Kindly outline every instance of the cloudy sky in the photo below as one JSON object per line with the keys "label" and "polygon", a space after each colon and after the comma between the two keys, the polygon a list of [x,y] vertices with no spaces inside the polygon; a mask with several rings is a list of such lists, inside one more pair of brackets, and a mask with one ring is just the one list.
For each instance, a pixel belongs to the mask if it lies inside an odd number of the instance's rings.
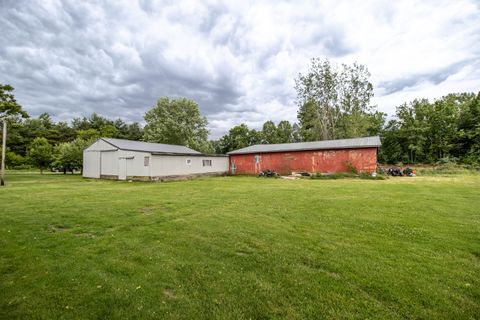
{"label": "cloudy sky", "polygon": [[217,1],[157,1],[153,0],[71,1],[0,0],[0,82],[14,85],[17,99],[31,115],[49,112],[57,120],[69,120],[73,117],[88,115],[94,112],[110,117],[119,117],[129,121],[142,121],[144,112],[161,96],[183,96],[197,100],[203,115],[207,116],[212,138],[217,138],[234,125],[244,122],[257,129],[265,120],[296,120],[294,80],[298,73],[306,71],[311,57],[327,58],[336,63],[352,63],[356,61],[369,67],[375,90],[374,104],[382,111],[393,114],[396,105],[419,97],[436,98],[451,92],[480,91],[480,0],[426,1]]}

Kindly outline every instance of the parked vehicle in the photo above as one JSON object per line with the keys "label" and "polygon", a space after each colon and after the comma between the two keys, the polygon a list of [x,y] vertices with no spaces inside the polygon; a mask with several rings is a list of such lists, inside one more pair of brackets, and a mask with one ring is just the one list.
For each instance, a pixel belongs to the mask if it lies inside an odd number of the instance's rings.
{"label": "parked vehicle", "polygon": [[274,171],[267,169],[269,170],[262,171],[259,175],[259,177],[277,177],[280,175],[276,172]]}

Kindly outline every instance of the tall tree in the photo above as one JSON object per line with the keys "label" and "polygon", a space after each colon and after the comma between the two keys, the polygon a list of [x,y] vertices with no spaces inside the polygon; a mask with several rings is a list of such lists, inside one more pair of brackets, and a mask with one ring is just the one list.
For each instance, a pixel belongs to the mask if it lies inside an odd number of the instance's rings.
{"label": "tall tree", "polygon": [[70,142],[61,143],[55,146],[54,151],[54,160],[53,165],[63,170],[64,174],[69,170],[73,173],[73,169],[79,169],[83,171],[83,150],[89,146],[93,141],[85,140],[78,138]]}
{"label": "tall tree", "polygon": [[480,91],[478,94],[465,103],[462,107],[459,115],[457,127],[457,134],[454,140],[455,145],[453,151],[457,157],[462,157],[465,163],[474,164],[480,164]]}
{"label": "tall tree", "polygon": [[294,123],[292,127],[292,137],[293,141],[291,142],[300,142],[304,141],[303,138],[301,131],[301,127],[296,123]]}
{"label": "tall tree", "polygon": [[207,121],[205,117],[201,116],[198,104],[195,101],[184,98],[170,99],[166,97],[162,97],[157,102],[156,106],[146,112],[145,117],[146,124],[143,138],[145,141],[170,144],[183,145],[201,151],[207,151],[204,149],[211,149],[207,140],[209,131],[207,129]]}
{"label": "tall tree", "polygon": [[12,92],[15,89],[9,85],[4,85],[0,83],[0,119],[2,122],[2,141],[1,154],[0,185],[3,186],[5,185],[4,175],[5,173],[6,149],[7,131],[7,121],[12,118],[21,117],[25,118],[29,116],[28,115],[17,102]]}
{"label": "tall tree", "polygon": [[278,123],[276,133],[277,131],[277,143],[288,143],[295,142],[294,139],[294,135],[293,128],[289,121],[283,120]]}
{"label": "tall tree", "polygon": [[272,121],[266,121],[263,125],[261,133],[262,138],[261,143],[266,144],[273,144],[278,143],[277,128],[274,122]]}
{"label": "tall tree", "polygon": [[249,129],[247,125],[243,123],[234,127],[229,130],[228,134],[224,135],[219,141],[219,147],[217,152],[220,151],[219,153],[226,153],[238,149],[261,143],[262,136],[261,132],[259,132],[253,129]]}
{"label": "tall tree", "polygon": [[52,147],[49,143],[47,139],[43,137],[38,137],[33,140],[29,147],[28,157],[31,163],[35,166],[40,169],[40,173],[43,174],[43,170],[48,167],[51,163],[53,159],[52,152]]}
{"label": "tall tree", "polygon": [[15,117],[19,116],[24,118],[28,118],[28,115],[17,102],[12,92],[15,89],[9,85],[4,85],[0,83],[0,119],[4,119],[10,117]]}
{"label": "tall tree", "polygon": [[305,141],[355,137],[367,135],[369,126],[368,115],[376,109],[370,105],[370,100],[373,96],[373,87],[369,80],[370,74],[365,66],[356,63],[350,66],[344,64],[340,67],[332,66],[328,60],[321,60],[315,57],[311,62],[309,71],[305,74],[300,74],[296,80],[297,101],[299,105],[298,118],[300,123],[302,135]]}
{"label": "tall tree", "polygon": [[468,158],[466,154],[469,147],[461,141],[474,129],[470,126],[465,126],[470,118],[469,107],[475,104],[475,95],[468,93],[450,94],[432,102],[425,99],[417,99],[409,103],[405,103],[397,107],[395,118],[389,121],[388,125],[382,130],[383,144],[381,155],[384,160],[390,162],[414,162],[431,163],[439,161],[450,161],[463,160],[471,163],[475,157]]}

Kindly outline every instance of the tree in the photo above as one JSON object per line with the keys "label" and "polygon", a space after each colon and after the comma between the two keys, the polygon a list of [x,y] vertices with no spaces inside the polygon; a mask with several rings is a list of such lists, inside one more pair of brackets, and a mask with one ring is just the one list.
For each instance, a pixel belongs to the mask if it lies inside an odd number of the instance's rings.
{"label": "tree", "polygon": [[28,157],[31,163],[40,169],[40,173],[43,174],[43,170],[48,167],[51,163],[52,159],[52,148],[47,139],[43,137],[38,137],[33,140],[29,147]]}
{"label": "tree", "polygon": [[139,140],[142,138],[143,134],[143,130],[139,124],[139,123],[135,122],[130,124],[125,123],[122,119],[118,119],[114,121],[114,125],[117,131],[116,138],[126,139],[131,140]]}
{"label": "tree", "polygon": [[212,149],[207,140],[209,131],[206,129],[207,123],[206,118],[201,116],[198,105],[195,101],[184,98],[170,99],[166,97],[162,97],[157,102],[156,106],[147,111],[144,117],[146,122],[143,139],[149,142],[183,145],[204,152],[206,147]]}
{"label": "tree", "polygon": [[99,137],[106,137],[126,139],[133,140],[140,140],[143,135],[143,131],[140,125],[136,122],[129,124],[125,123],[122,119],[111,120],[107,118],[101,116],[95,113],[93,113],[90,117],[76,118],[72,119],[72,126],[75,131],[93,132],[85,130],[94,130],[99,133]]}
{"label": "tree", "polygon": [[[22,167],[27,164],[26,163],[26,159],[24,157],[13,152],[7,148],[6,151],[5,165],[7,169],[14,168]],[[0,150],[1,152],[1,147]]]}
{"label": "tree", "polygon": [[2,148],[0,176],[0,185],[3,186],[5,185],[4,176],[5,169],[6,147],[7,131],[7,120],[19,116],[24,118],[28,117],[28,115],[17,102],[13,94],[11,92],[15,89],[9,85],[4,85],[0,83],[0,119],[3,123],[2,136]]}
{"label": "tree", "polygon": [[468,163],[475,163],[475,156],[471,157],[467,156],[470,146],[465,139],[478,122],[473,116],[474,121],[470,122],[470,113],[466,110],[471,110],[471,106],[475,105],[475,95],[470,93],[461,94],[450,94],[432,102],[426,99],[416,99],[409,103],[405,103],[397,107],[395,116],[382,131],[383,147],[380,155],[383,160],[389,162],[412,162],[433,163],[439,161],[462,159]]}
{"label": "tree", "polygon": [[15,89],[9,85],[4,85],[0,83],[0,119],[4,119],[8,117],[13,117],[20,116],[24,118],[28,118],[28,115],[17,102],[13,94],[11,92]]}
{"label": "tree", "polygon": [[273,144],[278,143],[277,131],[277,127],[273,121],[268,121],[263,124],[263,125],[261,133],[261,143],[264,144]]}
{"label": "tree", "polygon": [[96,129],[90,128],[92,129],[78,130],[77,133],[77,138],[80,139],[89,141],[99,139],[101,136],[101,132]]}
{"label": "tree", "polygon": [[104,137],[113,138],[117,136],[118,136],[118,131],[116,127],[112,124],[107,124],[102,126],[101,126],[99,130],[101,137]]}
{"label": "tree", "polygon": [[293,141],[291,142],[300,142],[304,141],[302,135],[301,131],[301,127],[296,123],[294,123],[292,127],[292,137]]}
{"label": "tree", "polygon": [[370,104],[370,100],[373,96],[373,86],[368,80],[370,74],[364,66],[356,63],[350,66],[344,64],[340,67],[332,66],[328,60],[321,60],[315,57],[311,62],[309,71],[305,74],[300,74],[296,80],[297,101],[299,108],[297,116],[300,124],[303,140],[307,141],[354,137],[366,135],[369,127],[368,115],[375,110]]}
{"label": "tree", "polygon": [[261,139],[262,137],[261,133],[253,129],[249,129],[247,125],[242,123],[230,129],[227,135],[225,135],[220,139],[219,143],[220,147],[218,149],[219,153],[225,153],[252,145],[261,143]]}
{"label": "tree", "polygon": [[73,141],[59,144],[54,148],[54,159],[53,166],[63,169],[64,175],[68,169],[72,174],[74,169],[81,169],[83,172],[83,150],[89,146],[93,141],[85,140],[78,138]]}
{"label": "tree", "polygon": [[283,120],[278,123],[277,128],[277,143],[290,143],[295,142],[294,137],[294,131],[292,126],[289,121]]}
{"label": "tree", "polygon": [[463,157],[463,161],[466,163],[475,164],[480,164],[480,91],[478,94],[465,103],[462,107],[459,115],[457,127],[458,129],[457,134],[454,140],[455,145],[453,150],[458,157]]}
{"label": "tree", "polygon": [[261,144],[270,144],[287,143],[294,142],[293,131],[293,127],[288,121],[284,120],[275,125],[274,121],[268,121],[264,123],[262,128],[261,135]]}
{"label": "tree", "polygon": [[318,111],[319,108],[316,102],[312,100],[304,102],[300,107],[297,115],[299,122],[299,133],[303,141],[315,141],[319,140],[328,139],[329,135],[328,130],[325,123],[325,118],[321,120]]}

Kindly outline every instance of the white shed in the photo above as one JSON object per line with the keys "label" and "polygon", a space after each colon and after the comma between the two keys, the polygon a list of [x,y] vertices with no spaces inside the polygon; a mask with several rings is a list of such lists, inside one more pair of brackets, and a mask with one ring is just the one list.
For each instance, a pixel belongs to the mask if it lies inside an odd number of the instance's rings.
{"label": "white shed", "polygon": [[207,155],[184,146],[163,144],[108,138],[100,138],[83,151],[83,177],[125,180],[156,180],[173,179],[187,176],[206,175],[225,175],[228,171],[228,155]]}

